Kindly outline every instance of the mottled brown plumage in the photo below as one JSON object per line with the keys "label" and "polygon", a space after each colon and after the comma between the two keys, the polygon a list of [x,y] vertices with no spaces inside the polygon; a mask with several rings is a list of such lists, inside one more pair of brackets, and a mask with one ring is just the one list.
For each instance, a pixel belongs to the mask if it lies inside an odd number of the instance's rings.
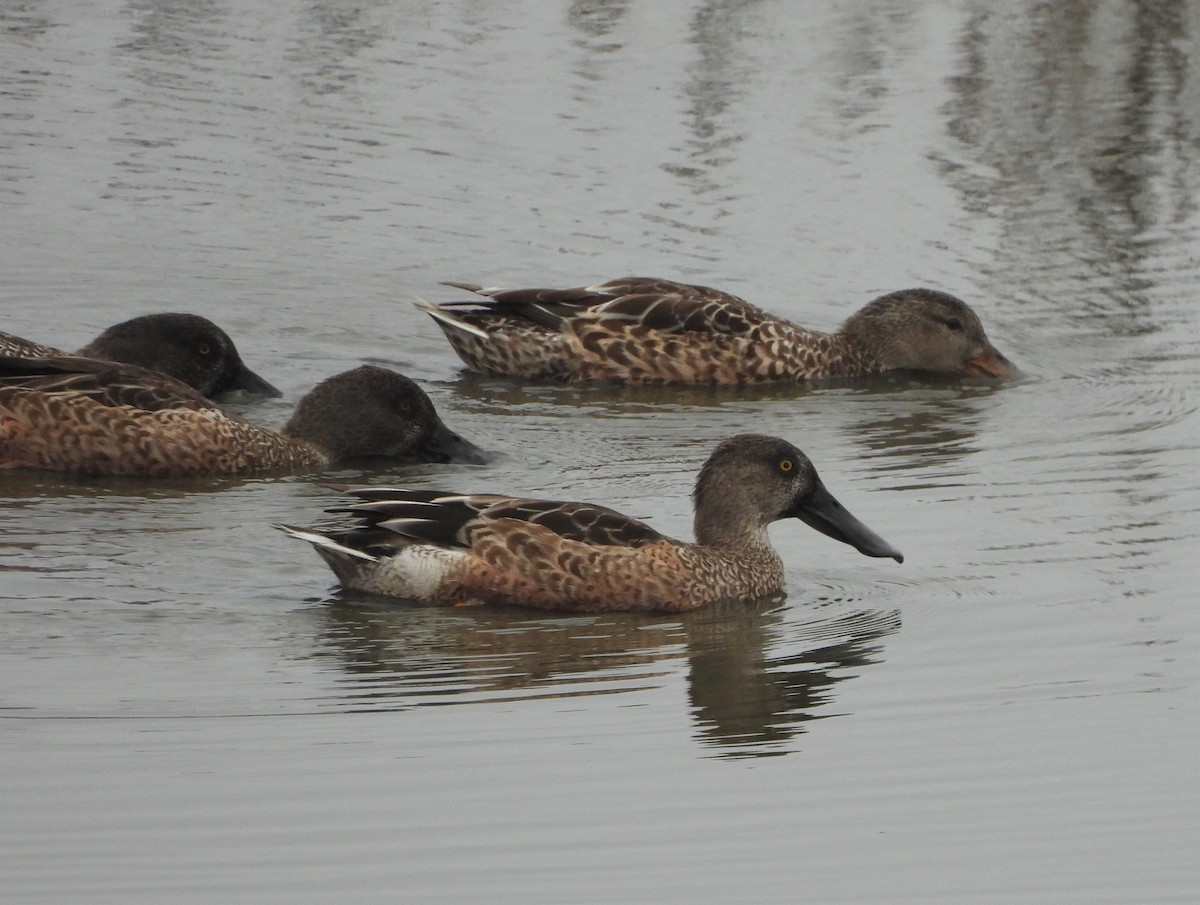
{"label": "mottled brown plumage", "polygon": [[723,601],[758,599],[778,592],[783,586],[784,568],[767,535],[768,524],[792,516],[866,554],[903,560],[901,554],[855,519],[827,492],[807,456],[784,440],[758,435],[741,435],[722,440],[702,468],[694,490],[696,543],[686,543],[666,537],[642,522],[595,504],[391,488],[343,487],[357,502],[330,511],[353,515],[349,525],[315,529],[278,527],[313,544],[346,588],[443,604],[508,604],[563,611],[628,610],[688,611]]}
{"label": "mottled brown plumage", "polygon": [[976,314],[958,298],[928,289],[912,289],[888,294],[866,305],[832,335],[802,327],[769,314],[737,297],[715,289],[650,278],[624,278],[595,286],[566,289],[494,289],[459,283],[448,284],[483,295],[488,301],[435,305],[422,301],[418,306],[434,318],[466,365],[482,373],[565,382],[600,381],[659,384],[734,384],[865,376],[895,370],[962,376],[1013,377],[1018,371],[991,345]]}
{"label": "mottled brown plumage", "polygon": [[262,471],[309,471],[357,457],[382,456],[442,461],[482,461],[482,450],[446,429],[425,393],[406,377],[378,367],[364,366],[329,378],[304,397],[281,432],[272,431],[226,412],[183,382],[143,368],[88,358],[16,358],[0,356],[0,469],[28,468],[98,475],[174,476]]}
{"label": "mottled brown plumage", "polygon": [[[163,373],[187,384],[207,397],[213,398],[232,391],[241,390],[269,397],[279,397],[281,392],[245,366],[234,343],[224,331],[206,318],[186,313],[162,313],[137,317],[112,326],[73,355],[80,357],[130,364]],[[35,358],[65,357],[71,354],[0,331],[0,356]]]}

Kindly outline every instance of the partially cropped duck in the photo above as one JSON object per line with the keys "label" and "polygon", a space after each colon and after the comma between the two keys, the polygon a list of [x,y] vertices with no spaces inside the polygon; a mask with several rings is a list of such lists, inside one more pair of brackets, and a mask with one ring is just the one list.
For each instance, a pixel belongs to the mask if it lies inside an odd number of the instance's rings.
{"label": "partially cropped duck", "polygon": [[382,367],[362,366],[327,379],[302,398],[283,430],[276,432],[229,413],[182,382],[143,368],[86,358],[21,358],[0,356],[0,469],[28,468],[96,475],[176,476],[271,471],[309,471],[358,458],[387,457],[415,460],[485,462],[484,452],[443,425],[427,395],[412,380]]}
{"label": "partially cropped duck", "polygon": [[[183,382],[210,398],[240,390],[268,397],[280,397],[281,392],[247,367],[230,337],[214,323],[198,315],[182,313],[160,313],[136,317],[108,328],[90,343],[76,352],[75,356],[131,364],[166,374]],[[0,355],[30,358],[61,357],[72,354],[0,331]]]}
{"label": "partially cropped duck", "polygon": [[435,319],[461,360],[480,373],[564,382],[605,381],[650,384],[736,384],[864,376],[900,371],[971,377],[1011,378],[1019,372],[990,342],[978,317],[968,305],[954,296],[928,289],[901,290],[875,299],[848,319],[835,334],[804,328],[769,314],[736,296],[714,289],[651,278],[624,278],[594,286],[569,289],[496,289],[460,283],[447,284],[476,293],[488,300],[435,305],[422,300],[417,305]]}
{"label": "partially cropped duck", "polygon": [[313,544],[345,588],[440,604],[507,604],[559,611],[639,610],[688,611],[719,602],[760,599],[782,590],[784,567],[767,534],[769,523],[792,516],[869,556],[903,560],[901,553],[852,516],[826,489],[809,459],[792,444],[777,438],[747,433],[721,441],[701,469],[693,492],[695,544],[671,539],[638,520],[595,504],[381,487],[339,487],[359,501],[330,511],[353,515],[350,525],[324,528],[279,527],[291,535]]}

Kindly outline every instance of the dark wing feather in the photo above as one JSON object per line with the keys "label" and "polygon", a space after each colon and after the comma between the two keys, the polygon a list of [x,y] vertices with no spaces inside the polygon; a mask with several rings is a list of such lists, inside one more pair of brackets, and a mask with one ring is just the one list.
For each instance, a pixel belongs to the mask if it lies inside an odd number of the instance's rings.
{"label": "dark wing feather", "polygon": [[446,283],[448,285],[474,292],[490,299],[487,303],[473,301],[444,303],[442,307],[460,307],[468,309],[463,314],[485,317],[496,316],[518,317],[547,328],[558,329],[564,320],[579,316],[608,300],[607,296],[583,288],[564,290],[542,289],[487,289],[472,284]]}
{"label": "dark wing feather", "polygon": [[471,284],[447,283],[490,298],[488,305],[472,302],[450,303],[446,306],[471,306],[468,315],[520,317],[545,327],[560,329],[564,321],[586,316],[638,324],[657,332],[743,334],[770,318],[766,313],[737,296],[712,288],[652,278],[631,277],[610,281],[596,286],[565,289],[486,289]]}
{"label": "dark wing feather", "polygon": [[715,333],[735,335],[745,334],[768,318],[764,312],[733,296],[722,299],[709,299],[685,295],[630,295],[608,302],[595,312],[604,318],[634,321],[653,331],[664,333]]}
{"label": "dark wing feather", "polygon": [[341,491],[361,500],[326,511],[354,516],[357,522],[346,531],[353,533],[352,547],[363,550],[370,543],[386,546],[386,538],[378,532],[391,532],[414,541],[449,546],[470,546],[470,533],[477,528],[486,530],[491,523],[501,519],[522,521],[541,526],[566,539],[591,545],[637,547],[664,539],[662,535],[644,523],[608,508],[591,504],[514,498],[494,495],[464,495],[439,491],[376,487],[339,487]]}
{"label": "dark wing feather", "polygon": [[369,502],[378,501],[422,501],[426,502],[443,497],[456,496],[451,492],[432,490],[421,490],[402,488],[392,486],[358,485],[350,485],[327,482],[319,482],[320,486]]}
{"label": "dark wing feather", "polygon": [[477,495],[471,496],[438,491],[375,487],[350,487],[343,490],[362,501],[328,509],[330,513],[348,514],[356,517],[354,547],[362,548],[363,542],[358,536],[359,532],[390,531],[393,542],[398,534],[414,541],[450,546],[467,546],[469,542],[463,532],[464,527],[490,505],[507,498],[495,496]]}
{"label": "dark wing feather", "polygon": [[566,539],[591,545],[637,547],[664,539],[662,535],[644,523],[606,507],[585,503],[511,499],[488,507],[482,514],[487,520],[515,519],[539,525]]}
{"label": "dark wing feather", "polygon": [[0,332],[0,355],[16,357],[33,358],[61,356],[67,354],[58,349],[42,345],[8,333]]}

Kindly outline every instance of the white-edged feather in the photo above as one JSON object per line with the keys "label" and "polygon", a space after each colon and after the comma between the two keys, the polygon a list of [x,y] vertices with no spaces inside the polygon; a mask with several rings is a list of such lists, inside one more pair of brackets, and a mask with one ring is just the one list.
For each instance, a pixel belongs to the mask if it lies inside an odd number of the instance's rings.
{"label": "white-edged feather", "polygon": [[339,543],[328,537],[315,532],[283,524],[273,525],[290,536],[307,541],[315,546],[329,549],[342,554],[358,558],[371,562],[379,562],[379,558],[365,552],[351,548]]}
{"label": "white-edged feather", "polygon": [[455,329],[475,336],[481,339],[489,339],[488,335],[484,330],[467,323],[448,311],[420,297],[414,304],[418,309],[428,314],[436,320]]}

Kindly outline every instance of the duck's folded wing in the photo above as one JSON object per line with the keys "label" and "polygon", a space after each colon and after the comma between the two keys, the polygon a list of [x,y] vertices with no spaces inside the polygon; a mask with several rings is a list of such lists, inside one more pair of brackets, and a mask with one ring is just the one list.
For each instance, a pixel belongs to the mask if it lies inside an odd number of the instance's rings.
{"label": "duck's folded wing", "polygon": [[701,333],[744,334],[770,318],[768,314],[737,296],[712,288],[652,278],[628,277],[592,286],[567,289],[497,289],[459,283],[446,284],[471,291],[492,300],[486,307],[473,303],[450,303],[477,306],[472,313],[517,316],[547,327],[558,328],[575,318],[640,325],[650,330],[663,333]]}
{"label": "duck's folded wing", "polygon": [[216,405],[185,384],[168,376],[132,365],[119,364],[95,359],[67,356],[28,358],[16,356],[0,356],[0,387],[17,387],[48,394],[85,396],[103,405],[141,409],[151,411],[180,408],[196,410],[217,409]]}
{"label": "duck's folded wing", "polygon": [[488,506],[508,499],[498,496],[457,494],[450,492],[389,487],[324,485],[355,497],[361,501],[331,508],[327,512],[354,516],[358,521],[338,533],[342,540],[358,548],[404,545],[412,542],[429,543],[441,546],[467,546],[469,542],[463,530]]}
{"label": "duck's folded wing", "polygon": [[30,358],[65,355],[65,353],[58,349],[32,342],[21,337],[0,331],[0,355],[6,356]]}
{"label": "duck's folded wing", "polygon": [[435,491],[388,488],[357,487],[343,489],[362,501],[328,511],[355,515],[361,520],[353,531],[368,533],[375,544],[380,542],[380,531],[391,532],[409,542],[427,543],[443,546],[470,547],[479,534],[518,533],[522,523],[538,526],[568,540],[594,546],[636,547],[663,539],[662,535],[644,523],[608,508],[591,504],[515,498],[481,494],[458,494]]}
{"label": "duck's folded wing", "polygon": [[495,523],[501,520],[525,522],[545,528],[564,539],[592,546],[638,547],[664,539],[662,535],[643,522],[606,507],[585,503],[512,499],[490,506],[482,512],[480,518]]}

